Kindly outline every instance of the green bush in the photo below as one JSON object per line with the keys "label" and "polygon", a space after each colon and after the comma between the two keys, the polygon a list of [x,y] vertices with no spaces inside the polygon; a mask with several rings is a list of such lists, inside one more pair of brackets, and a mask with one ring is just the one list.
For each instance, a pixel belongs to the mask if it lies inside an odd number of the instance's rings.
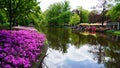
{"label": "green bush", "polygon": [[0,22],[0,29],[7,28],[9,27],[9,23],[5,23],[1,24]]}

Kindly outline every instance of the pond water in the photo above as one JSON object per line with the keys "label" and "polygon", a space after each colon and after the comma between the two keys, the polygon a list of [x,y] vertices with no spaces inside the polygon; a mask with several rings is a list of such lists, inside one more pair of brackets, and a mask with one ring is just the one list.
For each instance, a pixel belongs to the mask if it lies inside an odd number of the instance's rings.
{"label": "pond water", "polygon": [[120,36],[109,35],[107,34],[97,33],[93,35],[89,34],[82,35],[85,33],[79,33],[81,32],[74,31],[68,28],[43,28],[39,30],[46,34],[49,43],[49,47],[47,51],[47,55],[44,60],[44,68],[119,68],[120,66]]}

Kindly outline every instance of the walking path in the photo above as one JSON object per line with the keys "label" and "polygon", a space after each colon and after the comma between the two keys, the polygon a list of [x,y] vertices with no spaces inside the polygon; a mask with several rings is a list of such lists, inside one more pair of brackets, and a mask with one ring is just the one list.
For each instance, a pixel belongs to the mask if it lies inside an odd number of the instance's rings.
{"label": "walking path", "polygon": [[30,30],[36,31],[38,30],[33,27],[31,27],[19,26],[14,26],[13,29],[19,29]]}

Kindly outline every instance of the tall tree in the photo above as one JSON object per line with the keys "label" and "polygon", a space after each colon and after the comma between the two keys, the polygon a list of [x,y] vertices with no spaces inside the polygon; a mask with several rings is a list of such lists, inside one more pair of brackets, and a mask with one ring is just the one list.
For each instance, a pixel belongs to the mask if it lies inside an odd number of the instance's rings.
{"label": "tall tree", "polygon": [[46,19],[48,23],[48,25],[60,25],[67,24],[69,22],[70,18],[70,13],[71,15],[70,11],[70,7],[69,2],[65,0],[64,2],[58,2],[50,5],[48,9],[44,12],[46,12]]}
{"label": "tall tree", "polygon": [[80,16],[77,14],[75,13],[74,12],[72,16],[71,16],[69,24],[73,25],[76,24],[80,23]]}
{"label": "tall tree", "polygon": [[12,28],[12,24],[13,26],[17,23],[15,22],[23,23],[28,22],[25,20],[31,20],[31,18],[33,18],[28,15],[35,14],[33,15],[38,16],[38,13],[40,13],[40,6],[39,8],[37,0],[0,0],[0,5],[2,5],[0,8],[0,9],[4,9],[6,12],[7,17],[8,15],[8,19],[10,23],[10,24]]}
{"label": "tall tree", "polygon": [[[92,23],[101,22],[102,20],[102,14],[97,11],[98,10],[94,10],[90,12],[89,15],[89,21]],[[104,16],[104,20],[102,21],[105,21],[109,19],[109,16]],[[109,11],[104,11],[104,15],[105,14]]]}
{"label": "tall tree", "polygon": [[99,6],[96,6],[102,9],[101,12],[102,18],[101,16],[102,27],[104,22],[105,16],[105,12],[107,4],[107,0],[98,0],[100,4],[97,5]]}
{"label": "tall tree", "polygon": [[94,9],[102,9],[98,11],[100,12],[101,10],[101,22],[103,27],[103,24],[106,18],[105,17],[106,10],[108,5],[108,0],[98,0],[99,2],[95,7],[94,5]]}
{"label": "tall tree", "polygon": [[90,12],[89,15],[89,20],[91,23],[95,23],[101,20],[101,15],[97,12],[99,11],[94,10]]}
{"label": "tall tree", "polygon": [[110,16],[113,21],[118,20],[116,21],[120,21],[120,3],[118,3],[108,11],[107,15]]}
{"label": "tall tree", "polygon": [[89,11],[85,9],[80,6],[76,9],[79,10],[79,14],[81,19],[80,18],[80,23],[88,23],[90,21],[88,19]]}

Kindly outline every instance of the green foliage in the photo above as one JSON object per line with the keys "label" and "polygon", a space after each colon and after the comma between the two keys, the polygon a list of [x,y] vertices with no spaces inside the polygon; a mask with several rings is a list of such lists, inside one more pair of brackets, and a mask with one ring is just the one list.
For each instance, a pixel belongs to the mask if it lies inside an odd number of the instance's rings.
{"label": "green foliage", "polygon": [[86,23],[87,22],[88,23],[89,22],[88,17],[89,13],[88,10],[83,10],[82,12],[83,16],[82,17],[82,21]]}
{"label": "green foliage", "polygon": [[55,3],[49,6],[49,8],[45,11],[45,15],[46,21],[48,25],[61,25],[68,24],[68,23],[70,19],[70,15],[71,15],[69,3],[68,1],[63,1],[65,2],[61,2]]}
{"label": "green foliage", "polygon": [[119,19],[120,17],[120,3],[117,4],[109,10],[107,14],[106,15],[110,16],[112,19],[113,20]]}
{"label": "green foliage", "polygon": [[120,35],[120,31],[114,30],[108,30],[105,32],[117,35]]}
{"label": "green foliage", "polygon": [[4,28],[3,27],[5,28],[9,26],[9,22],[8,24],[7,22],[2,24],[0,22],[0,28]]}
{"label": "green foliage", "polygon": [[46,20],[45,11],[43,14],[42,12],[39,16],[41,17],[38,19],[41,19],[39,23],[38,22],[38,26],[47,26],[48,24]]}
{"label": "green foliage", "polygon": [[80,18],[78,14],[74,13],[71,17],[69,24],[72,24],[70,25],[75,24],[76,24],[80,22]]}
{"label": "green foliage", "polygon": [[116,2],[120,2],[120,0],[107,0],[109,1]]}
{"label": "green foliage", "polygon": [[[6,22],[10,22],[10,18],[11,16],[12,24],[13,26],[18,25],[25,25],[25,26],[29,25],[29,22],[33,22],[36,26],[40,20],[41,20],[39,15],[41,14],[40,7],[38,6],[39,2],[38,4],[37,0],[11,0],[11,1],[10,3],[10,0],[0,0],[0,6],[1,4],[0,9],[1,10],[3,11],[1,12],[0,10],[0,18],[2,13],[3,14],[4,14],[4,17],[5,19],[2,18],[2,20],[0,20],[0,23],[3,19],[5,23]],[[11,8],[10,9],[10,4],[11,4]],[[10,13],[11,11],[11,15]]]}
{"label": "green foliage", "polygon": [[84,23],[89,22],[89,17],[88,19],[89,13],[89,11],[81,7],[76,8],[80,11],[81,22],[82,22]]}
{"label": "green foliage", "polygon": [[0,23],[2,24],[8,21],[6,13],[3,9],[0,9]]}

